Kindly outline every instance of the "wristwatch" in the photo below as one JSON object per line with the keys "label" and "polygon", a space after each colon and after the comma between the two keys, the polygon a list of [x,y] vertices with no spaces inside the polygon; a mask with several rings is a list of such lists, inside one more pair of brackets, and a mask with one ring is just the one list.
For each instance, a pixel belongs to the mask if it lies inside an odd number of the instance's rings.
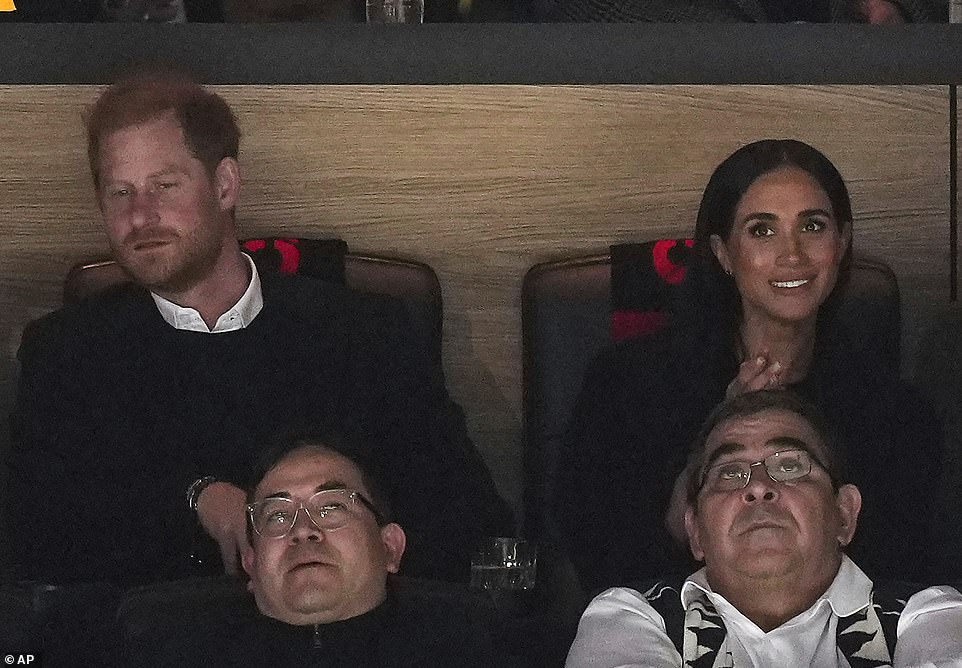
{"label": "wristwatch", "polygon": [[204,476],[191,483],[187,490],[186,498],[188,506],[190,510],[196,512],[199,498],[202,492],[210,485],[218,481],[216,477],[212,476]]}

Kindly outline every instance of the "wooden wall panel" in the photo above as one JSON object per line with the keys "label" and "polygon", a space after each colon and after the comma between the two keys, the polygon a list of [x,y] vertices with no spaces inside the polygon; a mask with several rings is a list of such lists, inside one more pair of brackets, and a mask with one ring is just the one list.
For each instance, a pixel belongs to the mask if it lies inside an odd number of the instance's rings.
{"label": "wooden wall panel", "polygon": [[[525,270],[534,263],[566,255],[601,251],[613,242],[690,234],[701,192],[714,166],[742,143],[765,137],[796,137],[820,147],[839,167],[854,194],[856,247],[886,259],[899,275],[903,292],[907,351],[914,350],[918,331],[948,297],[948,87],[790,86],[245,86],[218,87],[235,108],[244,132],[241,161],[245,180],[238,215],[240,235],[273,234],[340,236],[354,249],[397,254],[431,263],[440,276],[446,304],[445,361],[451,391],[466,409],[472,434],[487,458],[504,493],[516,504],[520,498],[520,286]],[[80,113],[100,89],[86,86],[0,86],[0,260],[0,330],[7,343],[0,356],[0,411],[10,407],[15,366],[12,355],[24,322],[59,305],[61,279],[72,262],[106,251],[90,189]]]}

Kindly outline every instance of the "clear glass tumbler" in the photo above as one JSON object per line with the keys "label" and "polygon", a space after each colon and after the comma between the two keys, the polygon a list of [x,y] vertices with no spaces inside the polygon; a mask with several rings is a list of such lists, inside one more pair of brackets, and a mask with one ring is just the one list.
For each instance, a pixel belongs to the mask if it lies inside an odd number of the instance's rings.
{"label": "clear glass tumbler", "polygon": [[368,23],[401,23],[418,24],[423,22],[424,6],[424,0],[366,0],[366,19]]}
{"label": "clear glass tumbler", "polygon": [[536,580],[537,547],[534,543],[518,538],[494,537],[486,539],[473,556],[471,563],[471,587],[475,589],[494,591],[506,591],[529,590],[534,588]]}

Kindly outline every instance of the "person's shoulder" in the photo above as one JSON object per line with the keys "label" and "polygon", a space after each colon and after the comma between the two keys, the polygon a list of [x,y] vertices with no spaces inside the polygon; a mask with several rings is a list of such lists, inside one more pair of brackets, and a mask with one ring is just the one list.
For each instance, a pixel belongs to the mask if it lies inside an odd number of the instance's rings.
{"label": "person's shoulder", "polygon": [[[659,582],[651,588],[646,588],[635,584],[609,588],[599,593],[590,601],[585,614],[615,614],[643,612],[650,617],[652,613],[658,614],[652,604],[652,600],[658,601],[663,596],[667,599],[672,598],[671,587],[667,585],[663,587]],[[678,595],[676,591],[673,597],[677,599]]]}
{"label": "person's shoulder", "polygon": [[914,594],[905,602],[905,606],[898,618],[896,634],[895,665],[957,666],[962,655],[962,636],[958,633],[962,626],[962,594],[956,586],[931,586]]}
{"label": "person's shoulder", "polygon": [[580,620],[577,634],[568,655],[568,665],[602,665],[606,666],[625,665],[680,665],[678,653],[666,630],[666,620],[647,600],[644,593],[630,587],[619,587],[606,590],[592,600]]}
{"label": "person's shoulder", "polygon": [[122,323],[141,317],[151,305],[148,292],[132,283],[110,287],[88,298],[62,307],[28,323],[24,330],[21,343],[21,357],[44,352],[53,352],[64,347],[69,348],[86,345],[101,339],[106,339],[115,334]]}
{"label": "person's shoulder", "polygon": [[296,274],[274,274],[262,276],[262,287],[265,304],[283,307],[292,316],[311,320],[322,316],[325,320],[338,319],[360,320],[364,319],[397,317],[401,304],[398,299],[385,295],[358,291],[341,284]]}
{"label": "person's shoulder", "polygon": [[725,354],[712,336],[703,336],[687,323],[675,322],[656,331],[611,344],[602,349],[589,366],[589,377],[593,377],[595,382],[610,386],[625,386],[635,393],[639,387],[662,387],[680,382],[694,374],[701,374],[709,367],[713,368]]}
{"label": "person's shoulder", "polygon": [[908,586],[908,590],[902,590],[902,598],[898,599],[905,602],[905,607],[902,613],[907,621],[933,611],[944,610],[954,610],[962,623],[962,593],[958,585],[962,583],[958,583],[957,586],[943,585],[928,586],[924,588]]}

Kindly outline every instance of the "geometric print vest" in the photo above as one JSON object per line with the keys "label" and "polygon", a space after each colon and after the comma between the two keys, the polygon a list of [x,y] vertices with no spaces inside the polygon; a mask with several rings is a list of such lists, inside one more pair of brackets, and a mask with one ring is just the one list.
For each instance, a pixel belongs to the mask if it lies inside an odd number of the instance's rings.
{"label": "geometric print vest", "polygon": [[[685,668],[731,668],[731,656],[718,656],[725,639],[727,632],[722,618],[707,597],[694,601],[686,611],[681,607],[681,586],[658,582],[646,590],[637,589],[663,618],[669,637],[682,657]],[[872,604],[848,616],[839,618],[837,626],[837,646],[853,668],[876,668],[891,667],[895,647],[897,623],[909,597],[921,589],[918,585],[900,583],[873,587]]]}

